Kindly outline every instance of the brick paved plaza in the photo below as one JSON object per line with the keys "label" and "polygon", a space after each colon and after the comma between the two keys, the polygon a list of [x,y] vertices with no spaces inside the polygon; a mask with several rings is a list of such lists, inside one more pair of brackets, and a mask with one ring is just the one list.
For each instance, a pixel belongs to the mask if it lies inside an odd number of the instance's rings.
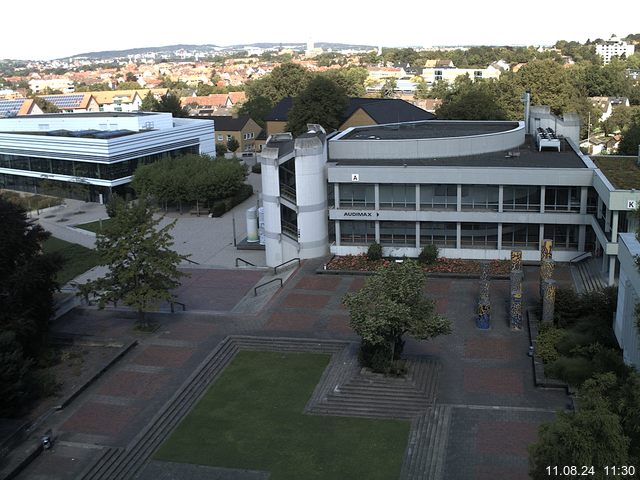
{"label": "brick paved plaza", "polygon": [[[57,331],[122,340],[137,339],[139,343],[69,406],[47,420],[59,436],[55,448],[39,456],[18,478],[59,480],[75,478],[100,455],[102,447],[126,447],[224,338],[231,334],[358,341],[350,327],[348,313],[340,302],[344,294],[362,288],[365,278],[357,276],[319,275],[315,273],[322,261],[306,261],[287,281],[283,290],[278,291],[260,312],[254,315],[233,314],[232,310],[263,278],[264,272],[252,270],[194,270],[179,292],[181,302],[187,298],[188,312],[155,314],[160,326],[154,334],[141,334],[132,330],[136,316],[125,311],[78,309],[58,320],[54,327]],[[407,355],[424,355],[441,365],[435,396],[435,404],[446,408],[450,428],[442,435],[443,461],[442,478],[478,480],[501,478],[514,480],[527,478],[527,446],[535,440],[538,424],[554,419],[554,412],[567,406],[568,398],[559,391],[545,391],[534,388],[531,360],[527,355],[528,339],[526,331],[510,332],[507,323],[508,280],[496,280],[491,282],[492,328],[486,332],[475,329],[474,312],[479,288],[477,279],[432,278],[427,281],[426,294],[437,301],[437,310],[454,321],[454,334],[425,342],[408,339],[405,350]],[[524,286],[531,299],[536,293],[536,269],[528,269]]]}

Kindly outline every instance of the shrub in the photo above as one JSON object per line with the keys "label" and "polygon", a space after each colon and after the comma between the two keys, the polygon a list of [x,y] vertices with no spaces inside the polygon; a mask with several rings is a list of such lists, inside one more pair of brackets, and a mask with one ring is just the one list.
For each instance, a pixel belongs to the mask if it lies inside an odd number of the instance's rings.
{"label": "shrub", "polygon": [[379,243],[375,242],[371,244],[370,244],[368,248],[367,255],[367,259],[371,261],[374,261],[382,259],[382,247]]}
{"label": "shrub", "polygon": [[582,357],[572,357],[560,356],[553,362],[545,366],[545,374],[552,377],[562,380],[573,386],[579,386],[594,374],[595,369],[593,364],[589,359]]}
{"label": "shrub", "polygon": [[558,358],[559,354],[556,348],[556,343],[563,338],[566,332],[551,325],[542,325],[536,340],[536,353],[542,360],[546,364],[553,362]]}
{"label": "shrub", "polygon": [[554,315],[555,324],[561,327],[572,325],[579,316],[581,305],[581,300],[579,295],[571,288],[558,288],[556,294],[556,299]]}
{"label": "shrub", "polygon": [[555,345],[558,352],[562,355],[570,355],[579,348],[590,345],[597,340],[591,333],[578,331],[574,329],[564,330],[564,334],[556,341]]}
{"label": "shrub", "polygon": [[261,164],[259,163],[255,163],[251,168],[252,173],[261,174]]}
{"label": "shrub", "polygon": [[430,265],[435,264],[438,258],[439,254],[439,248],[435,245],[425,245],[421,251],[418,257],[419,262],[424,265]]}
{"label": "shrub", "polygon": [[224,201],[216,201],[213,205],[211,209],[211,213],[213,217],[219,217],[221,216],[227,211],[226,206]]}

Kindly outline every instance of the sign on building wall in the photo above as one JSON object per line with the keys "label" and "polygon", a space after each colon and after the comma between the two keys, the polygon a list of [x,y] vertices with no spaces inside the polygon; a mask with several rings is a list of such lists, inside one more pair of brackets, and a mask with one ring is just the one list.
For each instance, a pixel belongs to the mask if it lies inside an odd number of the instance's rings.
{"label": "sign on building wall", "polygon": [[359,174],[355,173],[353,174],[351,174],[351,181],[354,182],[359,182]]}
{"label": "sign on building wall", "polygon": [[627,200],[627,209],[634,210],[637,208],[637,201],[635,200]]}

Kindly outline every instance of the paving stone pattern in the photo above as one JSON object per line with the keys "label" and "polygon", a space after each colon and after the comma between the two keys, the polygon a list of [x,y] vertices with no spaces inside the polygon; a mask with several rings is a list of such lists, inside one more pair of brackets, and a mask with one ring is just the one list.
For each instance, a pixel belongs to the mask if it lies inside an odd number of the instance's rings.
{"label": "paving stone pattern", "polygon": [[[210,270],[209,275],[199,272],[185,292],[203,287],[191,300],[194,311],[151,314],[161,327],[153,334],[133,333],[134,312],[113,310],[77,309],[58,320],[53,328],[59,332],[115,339],[137,339],[140,344],[70,405],[49,419],[59,440],[52,449],[39,457],[17,478],[59,480],[74,478],[160,478],[162,466],[148,461],[159,444],[182,419],[241,347],[259,350],[280,349],[292,351],[325,349],[333,357],[307,406],[310,414],[322,413],[411,418],[412,425],[401,475],[402,479],[527,479],[526,447],[534,440],[539,424],[554,419],[555,411],[566,407],[569,399],[561,392],[535,389],[530,359],[526,354],[529,341],[525,332],[510,332],[508,322],[509,281],[491,281],[492,323],[489,331],[479,331],[474,324],[478,287],[478,279],[429,278],[424,292],[436,302],[438,311],[454,321],[454,334],[425,341],[407,339],[404,354],[413,361],[408,380],[386,379],[361,372],[355,360],[358,338],[350,328],[348,312],[341,303],[343,296],[362,287],[367,278],[358,276],[317,275],[315,271],[323,262],[306,261],[257,313],[236,313],[253,288],[245,271]],[[529,303],[537,293],[537,269],[525,266],[524,299]],[[175,472],[166,467],[162,474],[198,478],[178,468]],[[263,280],[264,272],[249,272],[256,284]],[[571,276],[560,267],[556,273],[559,279]],[[218,469],[212,469],[206,478],[218,478]],[[310,412],[315,408],[328,408],[332,412]],[[368,411],[356,410],[363,404]]]}

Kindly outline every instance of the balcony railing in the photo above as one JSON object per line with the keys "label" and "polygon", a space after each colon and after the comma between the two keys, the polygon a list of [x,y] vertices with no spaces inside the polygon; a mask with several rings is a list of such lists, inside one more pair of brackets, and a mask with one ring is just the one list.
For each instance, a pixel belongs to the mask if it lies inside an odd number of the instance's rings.
{"label": "balcony railing", "polygon": [[293,187],[280,183],[280,193],[282,197],[292,201],[295,203],[296,201],[296,189]]}

